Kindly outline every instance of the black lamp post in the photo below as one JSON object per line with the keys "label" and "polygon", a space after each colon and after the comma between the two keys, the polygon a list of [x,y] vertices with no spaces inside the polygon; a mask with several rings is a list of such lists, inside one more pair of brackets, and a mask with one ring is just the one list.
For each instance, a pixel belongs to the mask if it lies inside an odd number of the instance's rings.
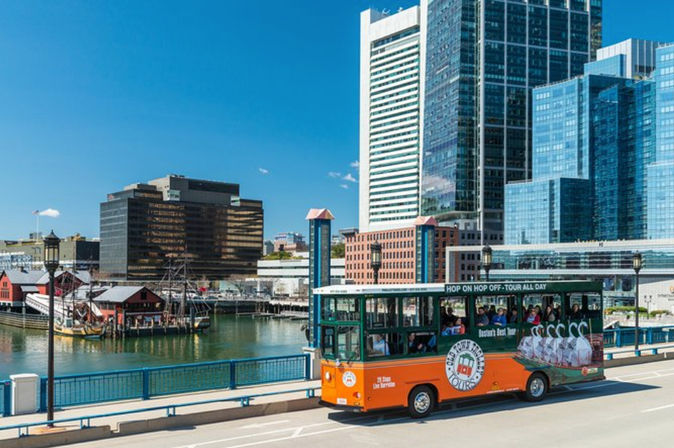
{"label": "black lamp post", "polygon": [[636,275],[635,314],[635,350],[639,350],[639,273],[642,268],[643,264],[642,255],[638,251],[633,254],[632,262],[634,271]]}
{"label": "black lamp post", "polygon": [[374,284],[378,284],[378,276],[379,270],[381,266],[381,244],[377,241],[376,241],[370,245],[371,253],[371,266],[373,270],[374,278]]}
{"label": "black lamp post", "polygon": [[[48,377],[47,392],[48,396],[47,411],[47,420],[51,422],[54,418],[54,274],[59,265],[59,246],[60,240],[52,231],[49,235],[43,239],[44,247],[44,265],[49,274],[49,322],[48,345]],[[48,425],[52,427],[53,423]]]}
{"label": "black lamp post", "polygon": [[482,248],[482,265],[485,271],[486,275],[486,281],[489,281],[489,271],[491,267],[492,263],[492,250],[491,248],[488,244]]}

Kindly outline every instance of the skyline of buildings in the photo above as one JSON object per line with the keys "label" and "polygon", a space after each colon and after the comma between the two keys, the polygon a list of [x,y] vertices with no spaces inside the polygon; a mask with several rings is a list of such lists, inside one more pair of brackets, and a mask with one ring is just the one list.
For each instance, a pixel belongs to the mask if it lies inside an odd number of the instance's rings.
{"label": "skyline of buildings", "polygon": [[[369,9],[361,12],[361,102],[359,231],[366,232],[408,228],[416,215],[434,217],[442,225],[473,223],[482,234],[505,231],[505,243],[516,244],[601,240],[668,238],[674,234],[674,206],[668,191],[674,188],[674,132],[667,130],[674,125],[674,70],[664,60],[656,64],[656,50],[667,43],[633,38],[601,48],[602,2],[598,0],[507,1],[503,0],[420,0],[420,5],[388,15]],[[409,97],[392,97],[390,105],[409,108],[419,120],[417,127],[407,129],[399,135],[410,138],[410,158],[419,147],[418,202],[407,196],[405,213],[374,221],[379,204],[393,204],[399,197],[395,191],[379,191],[373,206],[372,182],[376,179],[370,162],[373,152],[371,130],[376,109],[371,100],[373,71],[369,69],[377,44],[386,47],[402,37],[411,37],[418,52],[417,66],[412,55],[397,67],[401,72],[382,72],[391,77],[407,74],[416,83]],[[389,176],[397,169],[389,157]]]}
{"label": "skyline of buildings", "polygon": [[385,230],[409,226],[417,216],[434,216],[442,225],[474,220],[481,230],[503,231],[504,186],[511,181],[529,180],[531,176],[531,89],[536,86],[559,81],[583,72],[583,66],[593,58],[601,44],[601,1],[594,0],[509,2],[497,0],[421,0],[420,5],[388,15],[371,9],[361,12],[360,131],[360,166],[359,227],[361,231]]}

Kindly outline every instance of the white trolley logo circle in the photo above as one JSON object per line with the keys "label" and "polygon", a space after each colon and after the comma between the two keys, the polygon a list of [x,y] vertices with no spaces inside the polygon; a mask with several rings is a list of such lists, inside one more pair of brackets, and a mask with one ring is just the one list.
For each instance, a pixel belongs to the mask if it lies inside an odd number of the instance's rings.
{"label": "white trolley logo circle", "polygon": [[356,375],[351,371],[346,371],[342,376],[342,381],[345,386],[350,388],[351,387],[355,386],[356,382]]}
{"label": "white trolley logo circle", "polygon": [[465,339],[454,344],[447,354],[445,367],[447,378],[451,386],[460,391],[470,391],[478,385],[484,374],[485,362],[484,353],[477,343],[469,339]]}

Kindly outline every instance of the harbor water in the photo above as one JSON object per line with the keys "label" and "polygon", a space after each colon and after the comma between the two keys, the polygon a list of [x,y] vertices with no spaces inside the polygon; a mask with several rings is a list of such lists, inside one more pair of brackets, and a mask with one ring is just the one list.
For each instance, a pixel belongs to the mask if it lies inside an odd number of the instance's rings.
{"label": "harbor water", "polygon": [[[205,332],[196,334],[143,337],[131,337],[116,339],[89,340],[55,335],[55,372],[56,376],[97,371],[127,369],[230,359],[298,354],[306,343],[301,320],[258,318],[220,314],[211,315],[211,328]],[[0,379],[6,379],[13,373],[35,373],[45,376],[47,365],[47,331],[28,330],[0,325]]]}

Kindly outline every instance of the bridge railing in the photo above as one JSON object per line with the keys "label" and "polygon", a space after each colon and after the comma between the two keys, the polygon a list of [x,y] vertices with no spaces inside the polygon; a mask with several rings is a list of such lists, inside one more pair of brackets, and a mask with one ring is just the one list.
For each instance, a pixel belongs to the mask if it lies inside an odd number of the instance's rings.
{"label": "bridge railing", "polygon": [[[669,326],[651,327],[644,327],[639,329],[639,344],[654,344],[674,342],[674,325]],[[613,347],[621,347],[635,344],[635,332],[634,328],[620,328],[616,329],[610,329],[604,330],[604,347],[608,348]]]}
{"label": "bridge railing", "polygon": [[[154,396],[158,396],[221,389],[235,389],[241,386],[297,380],[310,380],[310,360],[308,354],[285,356],[229,360],[136,369],[99,372],[54,377],[54,399],[56,407],[63,407],[104,402],[134,399],[148,399]],[[47,392],[47,378],[40,378],[39,408],[42,413],[46,410]],[[6,385],[0,380],[0,393],[3,387],[9,388],[9,381]],[[0,402],[0,415],[3,408]]]}

